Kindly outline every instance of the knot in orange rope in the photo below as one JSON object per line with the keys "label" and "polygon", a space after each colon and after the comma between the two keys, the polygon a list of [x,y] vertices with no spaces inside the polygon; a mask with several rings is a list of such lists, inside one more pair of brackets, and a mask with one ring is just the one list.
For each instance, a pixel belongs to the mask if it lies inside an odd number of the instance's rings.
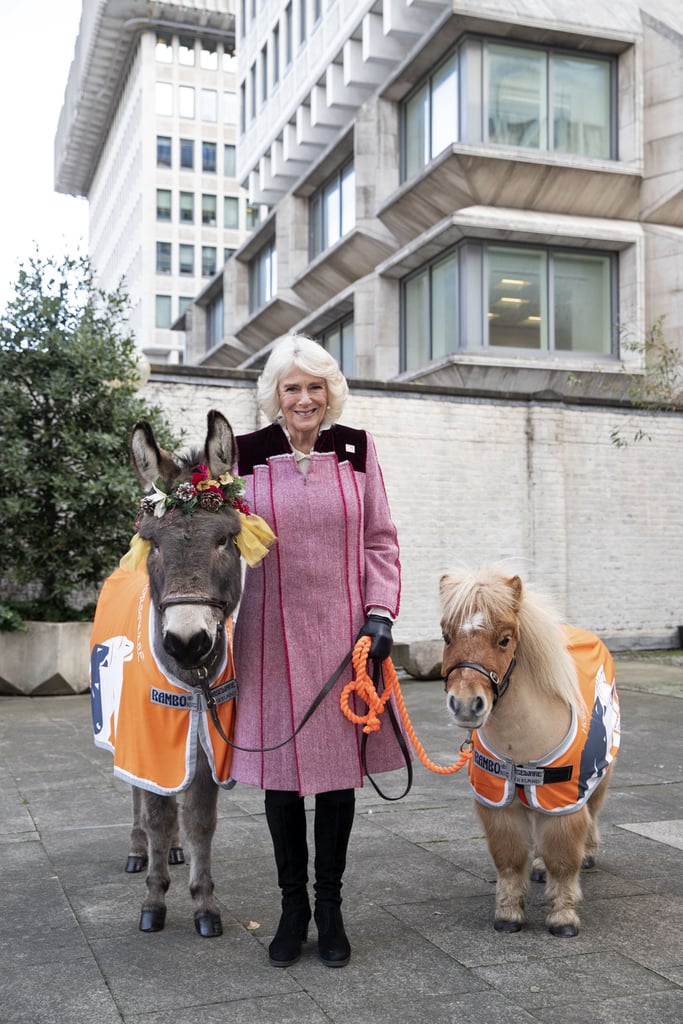
{"label": "knot in orange rope", "polygon": [[[385,676],[385,685],[382,695],[378,695],[374,682],[367,673],[367,662],[372,639],[368,636],[363,636],[357,642],[353,651],[352,660],[355,676],[344,688],[340,696],[340,705],[343,713],[350,721],[363,726],[363,732],[367,734],[378,731],[381,725],[380,717],[393,691],[392,671],[394,679],[396,675],[391,659],[387,659],[382,663]],[[357,715],[349,706],[350,696],[355,691],[368,707],[367,714]]]}
{"label": "knot in orange rope", "polygon": [[[352,654],[352,663],[356,677],[344,687],[340,696],[340,704],[342,712],[350,721],[363,726],[363,732],[368,734],[379,730],[381,725],[380,716],[393,693],[412,745],[422,764],[429,770],[438,774],[451,774],[460,770],[472,758],[473,746],[470,733],[460,748],[460,756],[456,762],[448,766],[438,765],[429,758],[423,746],[417,737],[407,711],[394,665],[390,657],[381,662],[384,679],[384,689],[380,697],[377,693],[374,683],[367,673],[367,663],[371,642],[370,636],[363,636],[357,641]],[[368,712],[364,715],[357,715],[349,706],[350,696],[354,691],[368,704]]]}

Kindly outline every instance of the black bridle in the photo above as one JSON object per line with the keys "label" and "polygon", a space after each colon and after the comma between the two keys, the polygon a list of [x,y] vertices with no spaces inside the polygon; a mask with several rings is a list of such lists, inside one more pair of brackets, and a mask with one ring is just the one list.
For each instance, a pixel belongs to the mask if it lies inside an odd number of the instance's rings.
{"label": "black bridle", "polygon": [[449,669],[446,679],[450,678],[451,674],[458,669],[470,668],[485,676],[491,684],[493,693],[493,697],[492,710],[509,687],[512,673],[516,664],[516,658],[513,656],[504,675],[501,679],[495,671],[487,669],[486,667],[478,663],[466,661],[458,662]]}
{"label": "black bridle", "polygon": [[215,607],[222,611],[226,616],[228,602],[217,599],[187,595],[180,595],[167,598],[158,602],[157,609],[162,614],[167,607],[182,605],[201,605]]}

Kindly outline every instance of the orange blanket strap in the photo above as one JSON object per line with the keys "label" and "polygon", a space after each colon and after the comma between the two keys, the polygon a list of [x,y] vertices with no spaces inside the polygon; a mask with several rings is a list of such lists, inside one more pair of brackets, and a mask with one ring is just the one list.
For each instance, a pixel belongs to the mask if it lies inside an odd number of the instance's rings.
{"label": "orange blanket strap", "polygon": [[[352,657],[355,678],[345,686],[340,696],[340,704],[342,712],[350,721],[363,726],[364,734],[378,731],[381,725],[380,716],[393,693],[411,743],[422,764],[432,772],[440,774],[449,774],[459,771],[472,757],[472,739],[467,740],[462,744],[460,756],[457,762],[449,766],[442,766],[431,761],[416,735],[407,711],[394,665],[390,657],[383,661],[384,689],[382,695],[378,695],[374,684],[367,672],[367,661],[372,640],[368,635],[359,639],[355,645]],[[357,715],[349,706],[350,697],[354,691],[369,706],[366,715]]]}

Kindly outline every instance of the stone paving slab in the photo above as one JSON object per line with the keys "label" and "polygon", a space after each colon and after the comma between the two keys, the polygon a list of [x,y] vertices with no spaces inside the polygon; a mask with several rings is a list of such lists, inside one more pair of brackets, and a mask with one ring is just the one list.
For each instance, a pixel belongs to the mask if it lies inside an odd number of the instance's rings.
{"label": "stone paving slab", "polygon": [[[514,935],[500,935],[492,928],[495,876],[463,773],[441,777],[416,764],[414,786],[406,799],[386,803],[369,786],[359,793],[344,890],[344,914],[354,953],[347,969],[330,971],[318,961],[314,940],[306,944],[300,961],[287,970],[272,969],[267,962],[267,947],[278,921],[279,897],[260,791],[241,786],[220,796],[213,871],[225,929],[222,938],[206,941],[195,934],[185,865],[173,867],[166,929],[152,936],[136,928],[145,878],[124,874],[131,809],[129,788],[112,777],[110,755],[93,747],[88,696],[0,698],[0,851],[4,883],[0,891],[1,1024],[395,1024],[679,1024],[683,1018],[683,818],[683,757],[680,738],[683,713],[683,667],[618,660],[623,719],[622,749],[601,819],[602,844],[596,869],[583,874],[582,932],[575,939],[554,939],[544,927],[543,886],[531,886],[526,929]],[[456,759],[461,735],[447,719],[440,682],[401,682],[415,729],[433,761],[446,765]],[[402,791],[403,780],[399,777],[381,783],[394,794]]]}

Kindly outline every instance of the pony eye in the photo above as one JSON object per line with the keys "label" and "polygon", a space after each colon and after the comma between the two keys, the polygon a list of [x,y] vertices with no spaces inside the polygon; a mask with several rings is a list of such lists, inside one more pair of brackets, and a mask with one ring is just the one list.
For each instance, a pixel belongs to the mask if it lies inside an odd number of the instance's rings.
{"label": "pony eye", "polygon": [[451,644],[451,637],[444,632],[442,634],[442,638],[444,642],[447,646]]}
{"label": "pony eye", "polygon": [[499,645],[502,649],[506,649],[509,645],[511,641],[511,637],[508,634],[500,639]]}

